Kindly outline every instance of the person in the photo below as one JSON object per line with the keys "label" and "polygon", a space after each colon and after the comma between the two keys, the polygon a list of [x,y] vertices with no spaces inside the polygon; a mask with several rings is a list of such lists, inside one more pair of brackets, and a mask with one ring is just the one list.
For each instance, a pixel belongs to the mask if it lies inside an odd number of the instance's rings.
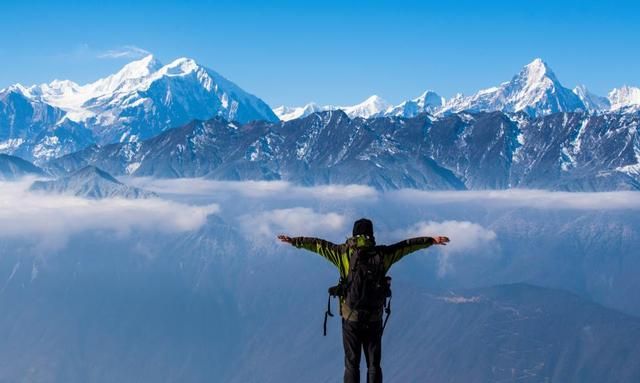
{"label": "person", "polygon": [[[367,254],[368,259],[379,259],[382,277],[387,278],[386,273],[392,265],[409,254],[432,245],[446,245],[450,240],[446,236],[428,237],[418,237],[404,240],[388,246],[376,245],[373,230],[373,224],[371,220],[364,218],[355,221],[351,237],[343,244],[336,244],[322,239],[310,237],[290,237],[284,234],[277,237],[280,241],[317,253],[339,268],[341,287],[346,282],[352,286],[361,282],[354,282],[358,272],[354,265],[358,264],[367,265],[361,259]],[[363,305],[360,301],[356,302],[348,296],[358,294],[346,286],[346,294],[340,296],[340,314],[342,318],[342,328],[345,359],[344,383],[360,383],[360,360],[363,349],[368,370],[367,383],[382,383],[381,356],[381,343],[383,328],[383,314],[386,297],[377,299],[372,308],[362,309]],[[352,278],[348,279],[351,272]]]}

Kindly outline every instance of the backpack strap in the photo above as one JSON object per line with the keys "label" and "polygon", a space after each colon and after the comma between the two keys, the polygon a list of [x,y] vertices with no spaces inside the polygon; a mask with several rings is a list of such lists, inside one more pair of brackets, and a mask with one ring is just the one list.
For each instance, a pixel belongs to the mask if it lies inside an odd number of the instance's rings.
{"label": "backpack strap", "polygon": [[327,334],[327,321],[329,316],[332,317],[335,315],[331,312],[331,305],[330,307],[331,299],[331,293],[329,293],[328,298],[327,305],[327,309],[325,312],[323,328],[323,336],[326,336]]}
{"label": "backpack strap", "polygon": [[390,295],[385,306],[385,310],[386,316],[384,321],[383,324],[381,332],[381,338],[383,334],[390,316],[391,314],[391,297]]}
{"label": "backpack strap", "polygon": [[[327,308],[325,312],[323,328],[323,333],[325,337],[327,333],[327,323],[328,317],[332,317],[335,315],[331,311],[331,298],[336,297],[341,298],[344,294],[344,287],[345,281],[342,277],[339,281],[338,285],[328,288],[328,295]],[[340,314],[342,317],[342,308],[339,302],[340,310]]]}

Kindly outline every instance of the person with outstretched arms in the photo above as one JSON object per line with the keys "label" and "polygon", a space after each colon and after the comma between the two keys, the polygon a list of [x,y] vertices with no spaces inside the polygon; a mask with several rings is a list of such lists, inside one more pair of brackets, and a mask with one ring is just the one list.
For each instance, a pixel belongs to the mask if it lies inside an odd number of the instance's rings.
{"label": "person with outstretched arms", "polygon": [[[373,223],[365,218],[355,221],[352,236],[342,244],[336,244],[322,239],[310,237],[292,237],[279,234],[278,239],[293,246],[314,252],[322,256],[338,268],[340,276],[339,284],[329,289],[330,296],[339,296],[345,360],[344,383],[360,383],[360,372],[359,368],[362,350],[364,350],[368,371],[367,383],[382,383],[381,356],[381,338],[390,312],[391,280],[387,273],[391,266],[409,254],[432,245],[445,245],[451,240],[444,236],[410,238],[391,245],[376,245],[373,233]],[[325,320],[325,336],[327,316],[333,316],[328,305]],[[383,315],[386,311],[387,317],[383,322]]]}

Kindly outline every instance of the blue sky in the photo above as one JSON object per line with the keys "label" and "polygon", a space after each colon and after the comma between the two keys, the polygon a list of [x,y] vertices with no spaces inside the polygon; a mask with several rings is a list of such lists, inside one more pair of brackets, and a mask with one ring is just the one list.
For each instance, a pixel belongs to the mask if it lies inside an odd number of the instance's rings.
{"label": "blue sky", "polygon": [[432,89],[447,97],[459,91],[469,93],[507,80],[533,58],[540,57],[548,62],[565,86],[572,87],[580,82],[599,95],[622,84],[640,86],[640,21],[640,2],[626,1],[342,1],[303,2],[283,1],[113,1],[107,2],[84,2],[18,1],[3,5],[0,20],[3,30],[0,42],[0,88],[16,82],[30,84],[50,81],[56,78],[85,83],[114,72],[134,56],[113,58],[115,52],[135,51],[134,47],[154,53],[164,63],[183,56],[190,57],[222,74],[273,106],[282,104],[297,105],[311,101],[336,104],[354,104],[375,93],[394,103],[419,95],[423,90]]}

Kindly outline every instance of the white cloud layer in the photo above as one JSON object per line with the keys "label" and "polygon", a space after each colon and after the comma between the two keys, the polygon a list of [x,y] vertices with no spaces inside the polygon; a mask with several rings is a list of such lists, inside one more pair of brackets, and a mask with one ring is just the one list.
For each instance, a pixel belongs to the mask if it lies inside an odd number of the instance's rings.
{"label": "white cloud layer", "polygon": [[27,191],[30,182],[0,182],[0,238],[29,238],[50,246],[61,247],[71,235],[90,230],[104,230],[113,232],[119,235],[125,235],[134,230],[169,232],[183,232],[197,229],[205,223],[207,216],[219,212],[219,206],[215,204],[200,206],[187,205],[159,199],[140,199],[136,200],[116,199],[91,200],[70,196],[36,194]]}
{"label": "white cloud layer", "polygon": [[[180,232],[195,230],[204,224],[208,215],[220,212],[221,219],[240,229],[256,246],[274,244],[276,234],[317,236],[332,240],[344,239],[350,232],[352,220],[363,216],[374,218],[378,238],[398,240],[413,236],[447,235],[452,239],[450,245],[438,248],[439,272],[444,275],[452,270],[455,258],[468,255],[499,254],[496,233],[478,223],[483,216],[465,214],[465,208],[478,206],[493,209],[525,208],[584,211],[603,210],[640,210],[640,192],[570,193],[531,190],[440,192],[412,190],[381,192],[364,185],[297,186],[285,181],[218,181],[202,179],[176,179],[124,178],[125,183],[158,193],[168,199],[125,200],[111,199],[97,201],[71,197],[27,193],[28,182],[0,183],[0,238],[25,237],[55,246],[62,246],[70,236],[85,230],[103,230],[125,235],[133,231]],[[433,213],[431,222],[423,219]],[[202,205],[192,205],[193,201],[201,201]],[[482,220],[483,225],[492,224]],[[434,209],[437,204],[443,208]]]}
{"label": "white cloud layer", "polygon": [[286,181],[219,181],[200,178],[180,179],[156,179],[144,177],[137,177],[124,179],[126,183],[161,194],[200,195],[214,195],[222,193],[232,193],[251,198],[298,199],[302,198],[328,200],[376,199],[379,194],[374,188],[364,185],[325,185],[305,187],[295,185]]}
{"label": "white cloud layer", "polygon": [[412,189],[403,189],[395,191],[381,192],[369,186],[363,185],[341,185],[297,186],[286,181],[217,181],[200,178],[182,179],[157,179],[136,177],[126,179],[125,182],[160,194],[192,195],[196,196],[232,193],[256,199],[265,198],[284,200],[289,199],[300,199],[370,201],[387,200],[393,202],[405,202],[422,204],[481,203],[493,207],[526,207],[539,209],[598,210],[640,209],[640,192],[628,191],[602,192],[560,192],[540,190],[513,189],[509,190],[455,191],[427,191]]}
{"label": "white cloud layer", "polygon": [[409,189],[388,192],[387,197],[395,200],[400,199],[408,202],[419,203],[436,203],[440,204],[455,203],[481,203],[497,207],[525,207],[541,209],[568,210],[601,210],[640,209],[640,192],[628,191],[602,192],[560,192],[540,190],[529,190],[519,189],[488,191],[425,191]]}
{"label": "white cloud layer", "polygon": [[452,259],[453,257],[477,250],[479,248],[493,247],[497,237],[495,232],[478,224],[467,221],[446,220],[441,222],[425,221],[419,222],[405,229],[399,230],[394,233],[395,237],[441,236],[445,236],[449,237],[451,242],[445,246],[439,246],[440,251],[438,256],[439,264],[438,275],[443,276],[453,269]]}
{"label": "white cloud layer", "polygon": [[334,212],[322,213],[317,212],[310,208],[304,207],[295,207],[293,208],[268,210],[254,214],[248,214],[243,216],[239,219],[244,230],[248,235],[266,238],[275,239],[276,235],[280,234],[314,236],[315,235],[336,233],[344,231],[346,222],[345,216]]}

